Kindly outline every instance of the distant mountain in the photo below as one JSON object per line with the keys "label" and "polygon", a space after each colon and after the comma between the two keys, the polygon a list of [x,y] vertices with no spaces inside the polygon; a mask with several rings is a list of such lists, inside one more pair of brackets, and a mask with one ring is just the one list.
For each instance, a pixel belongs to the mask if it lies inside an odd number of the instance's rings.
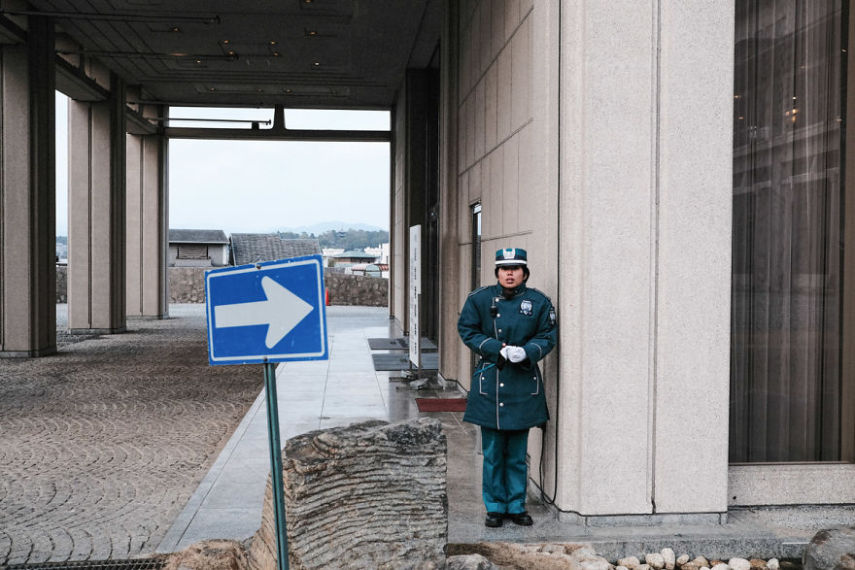
{"label": "distant mountain", "polygon": [[322,222],[308,226],[304,226],[293,228],[281,228],[281,232],[305,233],[319,235],[330,230],[345,231],[349,229],[369,231],[385,231],[387,229],[367,224],[338,221],[329,221],[327,222]]}

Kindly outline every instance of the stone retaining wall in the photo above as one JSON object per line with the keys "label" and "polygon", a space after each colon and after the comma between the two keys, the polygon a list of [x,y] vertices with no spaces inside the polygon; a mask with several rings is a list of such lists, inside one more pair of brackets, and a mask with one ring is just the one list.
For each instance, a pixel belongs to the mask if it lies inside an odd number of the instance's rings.
{"label": "stone retaining wall", "polygon": [[67,265],[56,265],[56,303],[67,303]]}
{"label": "stone retaining wall", "polygon": [[169,303],[205,303],[204,275],[206,270],[211,268],[199,267],[168,267],[168,281]]}
{"label": "stone retaining wall", "polygon": [[377,278],[343,274],[325,271],[325,285],[329,291],[330,305],[353,305],[386,307],[388,303],[388,288],[389,280],[385,278]]}
{"label": "stone retaining wall", "polygon": [[[331,305],[388,306],[388,279],[348,275],[325,271],[325,284],[329,291]],[[185,267],[168,267],[168,287],[170,303],[205,303],[204,273],[207,268]],[[56,303],[67,303],[67,266],[59,264],[56,268]]]}

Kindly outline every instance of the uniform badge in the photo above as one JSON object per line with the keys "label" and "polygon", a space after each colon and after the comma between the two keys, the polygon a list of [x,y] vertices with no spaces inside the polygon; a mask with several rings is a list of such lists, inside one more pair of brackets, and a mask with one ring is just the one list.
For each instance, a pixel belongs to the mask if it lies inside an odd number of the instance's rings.
{"label": "uniform badge", "polygon": [[532,302],[526,299],[521,301],[520,308],[520,313],[527,316],[532,316]]}
{"label": "uniform badge", "polygon": [[551,325],[554,326],[557,320],[557,317],[556,312],[554,308],[551,308],[548,315],[549,320]]}

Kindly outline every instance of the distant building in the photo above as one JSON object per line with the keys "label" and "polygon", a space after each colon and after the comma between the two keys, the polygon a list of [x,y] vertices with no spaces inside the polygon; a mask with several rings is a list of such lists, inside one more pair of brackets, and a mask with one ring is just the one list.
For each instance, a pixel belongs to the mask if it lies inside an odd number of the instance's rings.
{"label": "distant building", "polygon": [[168,236],[169,240],[168,251],[168,266],[198,267],[215,266],[223,266],[228,264],[229,256],[229,240],[223,230],[170,229]]}
{"label": "distant building", "polygon": [[323,248],[322,253],[325,267],[332,267],[334,263],[335,256],[344,252],[344,248]]}
{"label": "distant building", "polygon": [[276,234],[265,234],[235,233],[231,236],[231,260],[233,265],[242,265],[252,263],[310,255],[321,254],[321,249],[317,239],[282,239]]}
{"label": "distant building", "polygon": [[388,264],[389,260],[390,248],[390,242],[385,243],[381,244],[377,247],[366,247],[364,252],[369,253],[374,255],[378,263],[384,264]]}
{"label": "distant building", "polygon": [[355,264],[363,264],[374,263],[377,258],[375,255],[357,250],[349,250],[336,255],[332,259],[334,268],[335,267],[345,266]]}

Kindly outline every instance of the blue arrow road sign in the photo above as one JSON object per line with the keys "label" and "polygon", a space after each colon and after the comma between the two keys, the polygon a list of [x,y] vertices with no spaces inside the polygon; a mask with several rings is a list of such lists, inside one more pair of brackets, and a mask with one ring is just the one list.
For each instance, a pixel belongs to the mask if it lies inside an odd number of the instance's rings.
{"label": "blue arrow road sign", "polygon": [[324,301],[323,264],[321,256],[315,255],[206,271],[205,278],[209,361],[211,365],[256,363],[301,360],[320,360],[328,358],[328,349]]}

